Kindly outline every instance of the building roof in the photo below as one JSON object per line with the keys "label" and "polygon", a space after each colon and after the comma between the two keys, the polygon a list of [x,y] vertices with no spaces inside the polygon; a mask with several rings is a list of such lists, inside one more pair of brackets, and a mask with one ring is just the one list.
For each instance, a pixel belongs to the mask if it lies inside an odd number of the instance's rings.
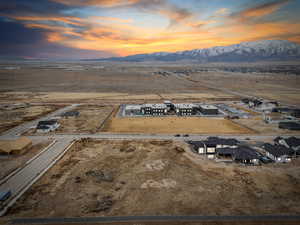
{"label": "building roof", "polygon": [[285,129],[296,130],[300,130],[300,123],[294,122],[279,122],[279,128]]}
{"label": "building roof", "polygon": [[217,107],[213,105],[202,104],[199,106],[203,109],[219,109]]}
{"label": "building roof", "polygon": [[21,137],[15,140],[0,140],[0,152],[8,153],[8,154],[12,152],[13,151],[20,151],[29,146],[33,143],[32,142],[29,138],[25,137]]}
{"label": "building roof", "polygon": [[227,138],[212,137],[208,137],[207,140],[208,142],[222,145],[231,145],[231,146],[236,145],[240,142],[239,141],[235,139],[231,138],[225,139]]}
{"label": "building roof", "polygon": [[293,111],[293,109],[285,107],[276,107],[275,109],[274,107],[272,111],[275,112],[288,112],[286,113],[291,112]]}
{"label": "building roof", "polygon": [[70,116],[78,116],[80,113],[77,111],[68,111],[70,112],[66,112],[61,115],[63,116],[67,116],[65,117]]}
{"label": "building roof", "polygon": [[38,124],[37,129],[42,130],[46,130],[50,129],[50,125],[39,125]]}
{"label": "building roof", "polygon": [[142,107],[147,107],[154,108],[165,109],[168,107],[164,104],[143,104]]}
{"label": "building roof", "polygon": [[278,157],[286,155],[291,155],[295,152],[293,150],[282,145],[274,145],[267,143],[266,142],[263,146],[264,149],[268,152],[276,157]]}
{"label": "building roof", "polygon": [[192,145],[194,148],[198,148],[203,147],[205,146],[203,142],[201,141],[189,141],[188,143]]}
{"label": "building roof", "polygon": [[45,126],[49,126],[53,125],[57,123],[57,120],[47,120],[43,121],[39,121],[38,123],[38,126],[44,125]]}
{"label": "building roof", "polygon": [[275,138],[274,141],[274,142],[279,143],[280,140],[285,139],[279,136]]}
{"label": "building roof", "polygon": [[255,150],[250,148],[251,147],[242,146],[235,149],[234,159],[235,158],[237,160],[246,160],[259,159],[259,157],[256,151]]}
{"label": "building roof", "polygon": [[175,108],[181,109],[192,108],[196,107],[198,106],[192,103],[176,103],[178,104],[174,104]]}
{"label": "building roof", "polygon": [[126,105],[125,108],[125,110],[140,110],[141,109],[141,105]]}
{"label": "building roof", "polygon": [[231,155],[231,156],[235,154],[236,150],[236,148],[231,148],[225,147],[227,148],[219,148],[217,149],[217,153],[220,155]]}
{"label": "building roof", "polygon": [[288,146],[292,147],[296,147],[300,146],[300,138],[292,137],[288,137],[290,138],[286,138],[285,140],[288,145]]}

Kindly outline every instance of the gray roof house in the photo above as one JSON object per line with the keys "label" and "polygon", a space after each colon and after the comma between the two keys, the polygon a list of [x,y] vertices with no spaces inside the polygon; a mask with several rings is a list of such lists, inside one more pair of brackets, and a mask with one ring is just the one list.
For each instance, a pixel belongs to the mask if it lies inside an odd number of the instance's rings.
{"label": "gray roof house", "polygon": [[276,145],[282,145],[288,148],[290,148],[294,150],[298,154],[300,154],[300,138],[292,137],[286,138],[278,137],[274,139],[275,146]]}
{"label": "gray roof house", "polygon": [[289,162],[291,161],[291,157],[293,156],[295,152],[293,149],[285,147],[286,146],[280,145],[274,145],[267,143],[262,146],[266,153],[267,158],[268,157],[276,162]]}

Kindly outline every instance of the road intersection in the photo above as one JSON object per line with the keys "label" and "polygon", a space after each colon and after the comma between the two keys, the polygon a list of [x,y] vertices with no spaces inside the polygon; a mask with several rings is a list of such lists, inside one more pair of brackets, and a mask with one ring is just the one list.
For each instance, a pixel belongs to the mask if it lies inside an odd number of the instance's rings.
{"label": "road intersection", "polygon": [[[5,202],[5,206],[0,210],[0,216],[4,215],[6,212],[25,191],[29,189],[31,185],[35,182],[64,155],[75,141],[84,138],[100,139],[119,140],[140,140],[149,139],[172,140],[182,141],[193,140],[200,140],[209,137],[208,135],[199,135],[177,136],[165,134],[127,134],[105,133],[99,133],[95,134],[54,134],[35,136],[27,136],[34,141],[39,140],[46,140],[51,139],[56,141],[53,144],[43,151],[27,162],[25,166],[14,172],[4,180],[0,180],[0,191],[5,191],[10,190],[12,194],[10,198]],[[36,126],[39,121],[49,119],[53,117],[58,116],[62,113],[70,110],[79,105],[74,103],[73,105],[67,106],[36,120],[22,124],[9,130],[2,135],[0,139],[13,139],[17,138],[32,127]],[[219,137],[230,138],[235,138],[239,140],[249,140],[249,139],[258,141],[266,139],[272,139],[276,136],[268,135],[218,135]]]}

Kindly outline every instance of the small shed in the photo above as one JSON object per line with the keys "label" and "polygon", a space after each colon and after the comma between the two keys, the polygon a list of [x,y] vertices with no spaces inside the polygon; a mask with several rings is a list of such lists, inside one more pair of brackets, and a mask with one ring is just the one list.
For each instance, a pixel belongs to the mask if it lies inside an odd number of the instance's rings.
{"label": "small shed", "polygon": [[65,117],[78,117],[80,115],[79,111],[67,111],[69,112],[65,112],[60,116]]}
{"label": "small shed", "polygon": [[0,140],[0,154],[8,155],[12,154],[13,155],[18,155],[23,154],[32,146],[32,142],[29,138],[25,137],[21,137],[15,140]]}

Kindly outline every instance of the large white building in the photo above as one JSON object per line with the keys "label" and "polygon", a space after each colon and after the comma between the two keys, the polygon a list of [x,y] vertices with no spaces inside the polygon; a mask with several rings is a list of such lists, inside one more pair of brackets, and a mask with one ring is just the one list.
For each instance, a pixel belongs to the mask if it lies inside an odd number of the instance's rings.
{"label": "large white building", "polygon": [[168,110],[168,108],[166,104],[143,104],[141,107],[141,113],[145,115],[163,115],[167,114]]}
{"label": "large white building", "polygon": [[181,103],[177,104],[174,104],[176,114],[182,116],[192,115],[196,114],[196,109],[198,106],[194,104],[188,103]]}

